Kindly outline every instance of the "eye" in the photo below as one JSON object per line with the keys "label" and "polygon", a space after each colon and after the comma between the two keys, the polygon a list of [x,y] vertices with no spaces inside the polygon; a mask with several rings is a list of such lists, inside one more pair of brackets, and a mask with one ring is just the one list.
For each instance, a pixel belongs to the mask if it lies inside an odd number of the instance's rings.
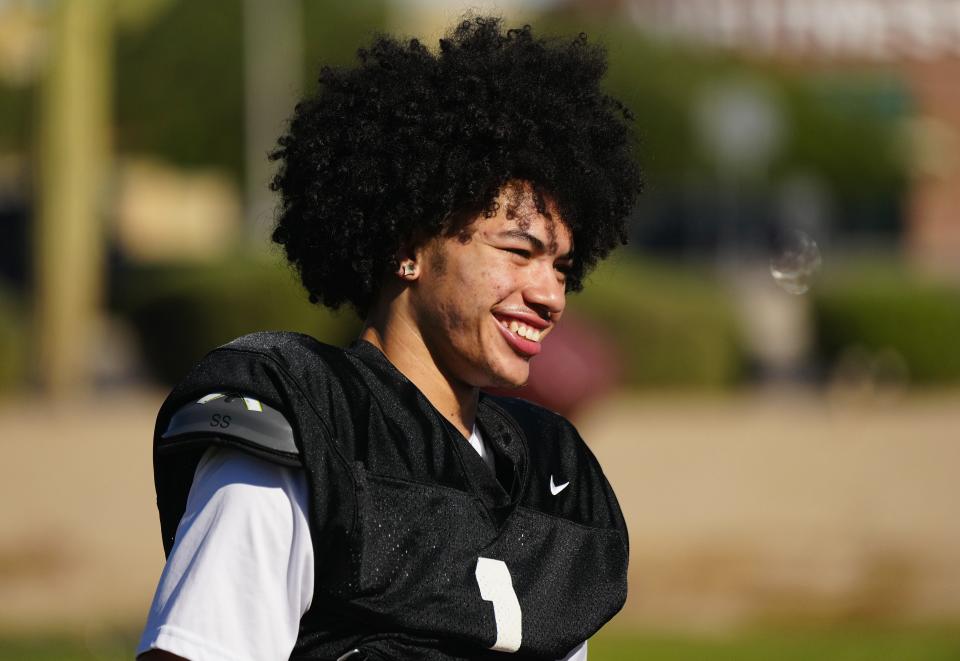
{"label": "eye", "polygon": [[530,259],[531,253],[529,250],[517,248],[501,248],[505,251],[517,255],[526,259]]}

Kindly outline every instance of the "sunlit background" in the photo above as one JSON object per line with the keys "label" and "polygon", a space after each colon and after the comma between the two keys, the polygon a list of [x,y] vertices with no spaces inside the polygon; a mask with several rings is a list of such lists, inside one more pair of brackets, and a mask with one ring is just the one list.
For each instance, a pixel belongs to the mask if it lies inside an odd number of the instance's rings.
{"label": "sunlit background", "polygon": [[591,660],[960,659],[960,67],[960,0],[503,0],[497,5],[427,0],[0,0],[0,659],[129,659],[163,562],[153,491],[150,450],[154,414],[170,386],[210,348],[255,329],[291,329],[344,345],[359,329],[351,313],[331,314],[309,304],[267,240],[273,216],[269,154],[298,96],[312,89],[321,64],[347,64],[375,30],[406,34],[432,43],[470,7],[546,33],[587,34],[609,49],[608,89],[635,111],[646,189],[630,220],[630,244],[593,276],[537,362],[525,395],[571,416],[603,464],[621,500],[631,533],[631,589],[626,608],[591,645]]}

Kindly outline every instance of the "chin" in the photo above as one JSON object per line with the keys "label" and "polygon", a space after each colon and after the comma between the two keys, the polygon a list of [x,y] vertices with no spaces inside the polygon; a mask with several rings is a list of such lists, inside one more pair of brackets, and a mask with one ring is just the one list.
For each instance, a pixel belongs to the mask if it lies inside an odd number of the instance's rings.
{"label": "chin", "polygon": [[488,387],[510,389],[518,389],[526,385],[529,378],[529,367],[525,365],[522,370],[502,370],[491,373],[492,379]]}
{"label": "chin", "polygon": [[529,358],[523,358],[511,350],[494,355],[488,353],[486,359],[481,363],[475,365],[480,368],[479,379],[475,385],[482,388],[513,389],[518,389],[526,385],[530,375],[530,367]]}
{"label": "chin", "polygon": [[526,379],[522,382],[507,380],[495,380],[488,384],[485,388],[499,390],[518,390],[526,385]]}

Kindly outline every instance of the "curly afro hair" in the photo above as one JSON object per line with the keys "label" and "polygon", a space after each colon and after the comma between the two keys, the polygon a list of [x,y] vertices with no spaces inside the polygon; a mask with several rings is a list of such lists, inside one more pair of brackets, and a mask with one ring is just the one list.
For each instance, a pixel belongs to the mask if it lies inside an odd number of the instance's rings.
{"label": "curly afro hair", "polygon": [[346,302],[365,317],[387,270],[395,268],[400,247],[463,228],[464,219],[495,215],[497,194],[513,180],[532,184],[541,213],[545,194],[551,198],[574,240],[574,262],[567,276],[567,289],[578,292],[588,271],[618,245],[626,242],[625,220],[640,189],[640,172],[632,154],[631,113],[619,102],[601,91],[599,83],[606,70],[605,51],[581,34],[572,40],[534,38],[530,26],[505,31],[499,18],[477,17],[461,22],[432,53],[418,41],[401,42],[389,36],[378,36],[369,48],[359,50],[357,67],[321,69],[318,91],[297,105],[288,130],[271,156],[282,163],[271,187],[282,196],[273,236],[299,274],[311,301],[336,309]]}

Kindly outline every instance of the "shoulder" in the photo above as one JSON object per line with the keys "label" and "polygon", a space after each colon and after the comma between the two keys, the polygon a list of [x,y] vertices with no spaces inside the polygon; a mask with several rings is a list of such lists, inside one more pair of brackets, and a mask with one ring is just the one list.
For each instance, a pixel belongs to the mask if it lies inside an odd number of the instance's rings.
{"label": "shoulder", "polygon": [[555,472],[562,469],[563,474],[574,472],[582,474],[595,474],[600,480],[604,478],[599,464],[574,425],[562,415],[523,399],[507,397],[484,396],[482,406],[491,409],[517,426],[525,439],[529,458],[534,472],[540,471]]}
{"label": "shoulder", "polygon": [[155,482],[165,549],[169,551],[200,458],[209,447],[229,447],[277,465],[304,468],[315,479],[341,491],[349,487],[349,464],[338,449],[337,438],[350,436],[352,398],[345,396],[343,383],[354,380],[344,375],[356,369],[343,349],[327,345],[300,333],[262,332],[242,336],[207,353],[171,391],[157,413],[153,437]]}
{"label": "shoulder", "polygon": [[244,351],[266,355],[280,356],[301,354],[334,355],[343,353],[342,349],[322,342],[307,334],[289,331],[259,331],[240,336],[222,345],[213,351],[222,350]]}
{"label": "shoulder", "polygon": [[[289,332],[258,332],[239,337],[207,353],[170,392],[159,411],[155,433],[159,438],[164,435],[180,410],[186,407],[198,414],[228,413],[219,409],[232,406],[247,421],[257,421],[256,427],[277,418],[270,411],[280,412],[292,423],[305,402],[323,401],[325,392],[338,389],[338,384],[352,368],[344,350],[321,342],[307,335]],[[244,398],[254,400],[264,407],[263,411],[240,410],[248,403]],[[201,400],[216,394],[229,395],[235,399]],[[231,415],[231,423],[238,422]]]}
{"label": "shoulder", "polygon": [[232,362],[257,362],[270,363],[294,376],[298,376],[306,369],[315,369],[322,366],[325,373],[336,373],[348,364],[349,360],[344,349],[324,343],[308,335],[301,333],[281,331],[261,331],[241,336],[209,352],[198,364],[196,369],[209,369],[211,365],[223,367]]}
{"label": "shoulder", "polygon": [[520,429],[526,440],[530,480],[523,499],[525,505],[538,511],[591,527],[616,530],[622,533],[626,545],[626,528],[615,494],[604,473],[600,464],[573,424],[563,416],[531,402],[517,398],[483,396],[484,405],[510,418]]}
{"label": "shoulder", "polygon": [[520,398],[496,396],[484,394],[482,400],[482,405],[509,417],[531,442],[537,439],[544,439],[558,443],[571,444],[582,443],[578,433],[573,424],[560,414],[532,402]]}

